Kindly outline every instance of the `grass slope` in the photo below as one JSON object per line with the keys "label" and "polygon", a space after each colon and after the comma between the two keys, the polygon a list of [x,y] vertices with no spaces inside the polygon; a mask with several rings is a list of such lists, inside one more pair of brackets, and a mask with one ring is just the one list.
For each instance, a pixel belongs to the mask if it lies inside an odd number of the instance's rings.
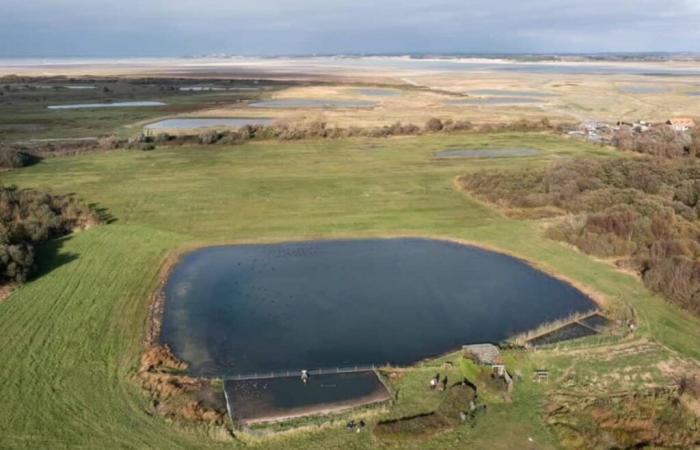
{"label": "grass slope", "polygon": [[[196,245],[229,242],[403,234],[440,236],[474,241],[522,256],[589,286],[613,300],[633,303],[643,321],[640,332],[685,355],[700,359],[700,323],[648,293],[637,280],[541,236],[536,224],[508,219],[453,190],[453,177],[473,170],[541,165],[563,155],[612,157],[608,150],[543,135],[494,135],[432,136],[383,140],[309,141],[288,143],[260,142],[238,147],[192,147],[145,152],[125,151],[48,160],[29,168],[0,174],[0,182],[25,187],[45,187],[61,193],[72,192],[107,209],[117,221],[53,243],[42,250],[43,276],[19,289],[0,305],[0,399],[0,448],[80,448],[179,448],[232,446],[198,432],[186,432],[146,413],[147,400],[131,380],[140,353],[149,293],[155,288],[160,265],[169,252]],[[474,429],[463,427],[414,448],[461,448],[467,442],[499,448],[526,447],[521,436],[534,436],[543,447],[555,445],[534,411],[541,407],[536,386],[517,393],[515,407],[495,406]],[[365,448],[374,445],[368,433],[358,435],[336,428],[267,441],[265,448]],[[534,158],[436,161],[431,152],[449,146],[538,147],[545,153]],[[503,421],[509,423],[508,432],[500,432]]]}

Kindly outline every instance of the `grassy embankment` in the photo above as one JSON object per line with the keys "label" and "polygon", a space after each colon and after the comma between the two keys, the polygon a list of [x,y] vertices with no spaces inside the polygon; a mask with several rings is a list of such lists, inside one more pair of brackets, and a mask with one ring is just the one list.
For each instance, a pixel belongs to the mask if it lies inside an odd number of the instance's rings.
{"label": "grassy embankment", "polygon": [[[178,448],[232,446],[201,431],[187,432],[147,414],[147,400],[132,380],[140,354],[149,294],[157,285],[157,273],[166,256],[176,249],[212,243],[363,236],[419,235],[461,239],[500,249],[537,262],[540,266],[595,289],[613,302],[629,302],[637,309],[641,322],[638,337],[663,344],[650,360],[672,353],[700,359],[700,323],[648,293],[637,280],[558,243],[544,239],[536,223],[508,219],[454,190],[454,177],[473,170],[541,165],[561,155],[611,157],[611,151],[543,135],[499,135],[431,136],[383,140],[311,141],[285,143],[258,142],[238,147],[197,147],[147,152],[123,151],[46,160],[30,168],[0,174],[2,183],[48,188],[61,193],[71,192],[110,211],[116,221],[53,243],[43,250],[42,275],[0,303],[0,397],[0,447],[19,448],[77,447]],[[542,406],[542,387],[525,379],[515,391],[512,405],[496,403],[474,428],[462,427],[427,442],[411,444],[418,448],[463,448],[465,441],[497,448],[553,448],[555,440],[536,413]],[[267,448],[365,448],[376,444],[368,433],[354,434],[339,427],[267,441]],[[430,154],[448,145],[511,147],[534,146],[544,151],[542,156],[520,159],[435,161]],[[423,394],[432,367],[409,373],[402,382],[399,401],[391,417],[424,411],[436,403]],[[525,371],[548,364],[563,371],[577,360],[555,352],[525,356],[513,366]],[[597,366],[589,360],[584,368],[595,373]]]}

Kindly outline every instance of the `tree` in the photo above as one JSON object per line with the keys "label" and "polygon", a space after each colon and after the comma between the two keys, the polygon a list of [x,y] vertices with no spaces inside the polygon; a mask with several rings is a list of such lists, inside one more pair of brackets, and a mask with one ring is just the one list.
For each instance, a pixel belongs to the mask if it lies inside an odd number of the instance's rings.
{"label": "tree", "polygon": [[443,125],[442,121],[438,118],[433,117],[426,122],[425,127],[426,131],[431,132],[438,132],[442,130],[443,129]]}

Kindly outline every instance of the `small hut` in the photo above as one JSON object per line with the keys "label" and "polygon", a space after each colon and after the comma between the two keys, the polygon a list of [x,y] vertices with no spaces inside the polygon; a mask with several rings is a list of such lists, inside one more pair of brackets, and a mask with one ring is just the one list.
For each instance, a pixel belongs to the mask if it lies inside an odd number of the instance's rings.
{"label": "small hut", "polygon": [[469,359],[478,364],[491,366],[495,365],[502,364],[502,361],[499,348],[495,345],[486,343],[487,344],[481,344],[465,345],[462,347],[463,355],[465,358]]}

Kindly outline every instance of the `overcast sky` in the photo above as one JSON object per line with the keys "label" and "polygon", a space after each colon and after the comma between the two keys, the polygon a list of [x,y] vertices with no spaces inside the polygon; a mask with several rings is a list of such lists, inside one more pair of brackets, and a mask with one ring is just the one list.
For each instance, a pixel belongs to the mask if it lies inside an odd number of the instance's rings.
{"label": "overcast sky", "polygon": [[250,55],[335,53],[457,52],[480,53],[648,51],[700,51],[700,0],[352,0],[0,0],[0,57],[38,56],[174,56],[219,53]]}

